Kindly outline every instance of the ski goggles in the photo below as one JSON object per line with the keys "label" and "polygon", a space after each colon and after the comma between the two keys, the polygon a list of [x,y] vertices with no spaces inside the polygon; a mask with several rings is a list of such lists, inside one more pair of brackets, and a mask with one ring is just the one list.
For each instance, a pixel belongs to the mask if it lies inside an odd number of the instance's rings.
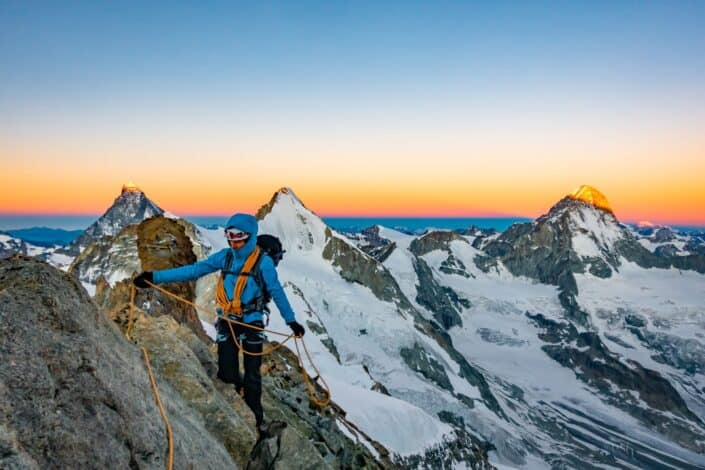
{"label": "ski goggles", "polygon": [[239,230],[234,228],[229,228],[225,230],[225,236],[228,241],[240,241],[248,239],[250,236],[250,234]]}

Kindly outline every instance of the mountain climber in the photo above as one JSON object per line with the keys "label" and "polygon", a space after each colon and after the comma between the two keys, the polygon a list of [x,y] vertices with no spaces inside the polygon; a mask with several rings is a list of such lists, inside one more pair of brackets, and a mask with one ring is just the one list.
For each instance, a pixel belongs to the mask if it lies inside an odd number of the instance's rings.
{"label": "mountain climber", "polygon": [[[296,321],[294,312],[278,279],[274,262],[268,254],[257,245],[258,224],[255,216],[239,213],[232,216],[226,224],[225,234],[229,247],[214,253],[206,259],[186,266],[151,272],[142,272],[133,281],[136,286],[142,288],[149,287],[148,281],[154,284],[194,280],[207,274],[220,270],[221,274],[217,296],[219,313],[239,322],[263,328],[267,300],[272,297],[286,323],[296,336],[304,336],[305,328]],[[244,391],[244,399],[255,416],[258,432],[261,436],[266,430],[261,402],[261,354],[263,350],[264,332],[238,324],[232,324],[233,331],[244,351],[258,355],[244,354],[244,380],[239,373],[238,347],[231,333],[229,322],[221,318],[216,323],[218,351],[218,377],[226,383],[233,383],[239,393]]]}

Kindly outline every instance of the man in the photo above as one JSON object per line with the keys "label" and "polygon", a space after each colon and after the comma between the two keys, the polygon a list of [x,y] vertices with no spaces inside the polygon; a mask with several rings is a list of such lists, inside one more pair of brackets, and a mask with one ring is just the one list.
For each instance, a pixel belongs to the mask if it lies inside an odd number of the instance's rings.
{"label": "man", "polygon": [[[235,214],[227,221],[225,234],[229,247],[215,253],[203,260],[190,265],[153,272],[143,272],[134,279],[134,284],[140,288],[149,287],[146,281],[156,284],[189,281],[219,270],[221,274],[217,295],[219,313],[237,321],[262,328],[267,297],[272,297],[282,316],[295,335],[303,336],[306,330],[298,322],[278,278],[273,260],[257,246],[258,227],[256,218],[247,214]],[[261,399],[261,355],[244,355],[244,381],[239,376],[238,348],[227,321],[220,319],[216,322],[218,351],[218,377],[225,382],[234,384],[238,392],[244,390],[244,399],[255,416],[258,433],[262,435],[265,429]],[[263,351],[264,332],[236,324],[231,324],[238,342],[246,352],[258,354]],[[260,275],[254,275],[257,268]]]}

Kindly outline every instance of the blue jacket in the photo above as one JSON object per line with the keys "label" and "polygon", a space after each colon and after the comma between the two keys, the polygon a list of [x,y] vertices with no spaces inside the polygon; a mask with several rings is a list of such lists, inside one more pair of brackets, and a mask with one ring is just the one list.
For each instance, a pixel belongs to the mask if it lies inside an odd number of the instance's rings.
{"label": "blue jacket", "polygon": [[[231,251],[233,255],[230,270],[238,274],[247,258],[256,247],[258,228],[257,221],[254,216],[246,214],[236,214],[228,220],[226,228],[234,227],[251,235],[244,246],[239,249],[225,248],[200,261],[190,265],[153,272],[153,280],[155,284],[174,282],[190,281],[219,270],[224,270],[227,252]],[[286,323],[295,322],[295,314],[278,279],[277,273],[272,259],[268,255],[263,255],[260,261],[260,270],[267,290],[270,294]],[[242,304],[247,304],[263,294],[254,278],[250,276],[241,297]],[[237,274],[226,274],[224,280],[224,286],[228,299],[232,300],[235,283],[237,279]],[[263,320],[263,312],[251,312],[243,316],[243,322],[248,323]]]}

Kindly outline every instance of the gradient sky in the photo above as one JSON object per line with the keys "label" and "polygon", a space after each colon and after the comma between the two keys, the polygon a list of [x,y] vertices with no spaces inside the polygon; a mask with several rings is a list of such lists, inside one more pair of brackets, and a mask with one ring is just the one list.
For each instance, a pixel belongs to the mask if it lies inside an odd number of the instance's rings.
{"label": "gradient sky", "polygon": [[308,207],[323,215],[431,215],[446,216],[521,215],[535,217],[581,184],[591,184],[606,194],[620,220],[705,225],[705,2],[484,2],[298,2],[206,3],[38,2],[0,0],[0,213],[100,213],[114,200],[123,182],[133,181],[163,208],[179,214],[217,214],[257,210],[279,186],[291,186]]}

